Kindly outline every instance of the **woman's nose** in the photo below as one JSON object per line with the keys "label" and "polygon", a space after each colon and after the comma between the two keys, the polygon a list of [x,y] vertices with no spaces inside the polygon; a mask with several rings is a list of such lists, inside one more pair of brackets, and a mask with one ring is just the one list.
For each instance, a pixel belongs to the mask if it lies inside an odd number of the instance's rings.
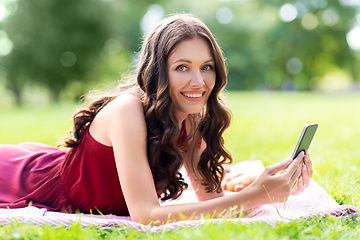
{"label": "woman's nose", "polygon": [[192,75],[192,79],[190,81],[190,85],[196,87],[200,87],[204,85],[204,81],[202,76],[200,72],[198,71],[197,71]]}

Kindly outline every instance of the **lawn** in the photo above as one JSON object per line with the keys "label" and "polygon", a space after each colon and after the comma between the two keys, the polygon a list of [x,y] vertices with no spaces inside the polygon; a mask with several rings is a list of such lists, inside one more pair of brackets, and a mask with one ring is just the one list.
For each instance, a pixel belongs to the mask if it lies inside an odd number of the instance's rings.
{"label": "lawn", "polygon": [[[320,124],[310,149],[311,158],[315,172],[314,179],[337,201],[342,204],[351,204],[359,208],[360,166],[360,94],[333,94],[303,93],[241,92],[229,92],[226,97],[233,112],[233,120],[230,128],[225,135],[226,145],[232,154],[235,162],[248,159],[252,160],[261,159],[266,165],[278,162],[291,155],[304,124],[315,122]],[[76,225],[66,229],[62,227],[38,226],[16,223],[4,225],[0,229],[0,239],[62,239],[66,236],[70,239],[207,239],[305,239],[355,239],[360,233],[358,225],[360,217],[356,216],[346,219],[340,219],[335,217],[317,218],[294,221],[284,224],[279,224],[274,227],[264,224],[239,225],[229,222],[205,225],[194,228],[189,228],[153,233],[140,232],[135,230],[121,227],[99,228],[82,228]],[[26,141],[36,141],[56,145],[60,138],[67,135],[71,127],[71,118],[76,106],[75,104],[64,103],[53,105],[31,106],[20,108],[0,108],[0,143],[16,143]]]}

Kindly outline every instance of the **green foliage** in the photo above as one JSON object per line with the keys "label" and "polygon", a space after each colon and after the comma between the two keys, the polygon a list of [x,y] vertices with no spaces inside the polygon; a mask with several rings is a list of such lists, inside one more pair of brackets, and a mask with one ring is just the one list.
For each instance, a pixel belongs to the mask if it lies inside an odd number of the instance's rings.
{"label": "green foliage", "polygon": [[[351,83],[360,78],[360,54],[350,49],[346,40],[346,35],[355,24],[355,15],[358,11],[355,5],[343,5],[337,0],[319,0],[315,1],[303,0],[288,2],[297,8],[298,13],[296,18],[288,23],[280,20],[279,11],[285,2],[277,0],[266,1],[254,0],[250,1],[242,0],[223,1],[213,0],[187,0],[183,1],[145,0],[130,1],[126,0],[79,0],[75,1],[67,0],[19,0],[15,1],[3,0],[0,3],[7,7],[9,15],[0,21],[0,30],[4,31],[13,44],[13,49],[10,54],[0,57],[0,85],[2,80],[20,103],[24,88],[35,85],[46,87],[51,93],[51,99],[68,98],[75,99],[98,84],[112,82],[119,78],[120,74],[132,70],[134,66],[129,66],[137,56],[133,53],[140,51],[142,33],[139,23],[152,4],[160,4],[164,9],[165,14],[180,12],[192,13],[202,19],[211,29],[221,45],[228,60],[229,76],[228,89],[286,89],[315,90],[331,84],[326,81],[328,74],[341,73],[333,77],[338,82]],[[229,8],[233,17],[229,23],[221,24],[216,17],[219,9],[224,7]]]}
{"label": "green foliage", "polygon": [[[299,11],[297,18],[290,22],[284,22],[279,19],[279,9],[286,2],[274,0],[275,1],[221,1],[211,5],[207,4],[206,10],[201,10],[201,5],[205,5],[206,1],[197,1],[193,4],[186,0],[187,6],[186,11],[194,12],[210,26],[220,43],[228,60],[229,74],[229,80],[228,89],[289,89],[313,90],[317,88],[321,79],[330,72],[340,69],[350,75],[351,80],[360,79],[360,73],[358,69],[359,60],[356,53],[350,50],[346,40],[346,35],[353,25],[357,7],[341,5],[338,0],[320,1],[288,1],[297,6],[303,6],[304,12]],[[226,24],[219,23],[215,18],[217,10],[222,7],[226,7],[232,10],[233,17],[232,21]],[[287,70],[286,65],[291,58],[298,58],[302,63],[301,71],[292,73]],[[324,24],[323,16],[327,10],[338,14],[339,20],[331,26]],[[318,23],[314,29],[306,29],[302,23],[306,14],[313,16]],[[325,5],[315,7],[317,2],[326,3]],[[175,7],[168,7],[174,12],[180,4]],[[170,2],[169,6],[176,3]]]}
{"label": "green foliage", "polygon": [[47,87],[51,92],[53,99],[58,100],[60,91],[64,89],[69,82],[80,79],[86,82],[88,74],[94,66],[98,63],[99,53],[102,49],[105,42],[110,36],[106,11],[109,11],[109,6],[102,2],[93,0],[89,1],[84,0],[74,1],[69,0],[61,1],[31,0],[33,1],[19,1],[14,3],[16,7],[16,12],[7,18],[3,28],[15,46],[10,54],[1,58],[1,66],[5,69],[7,84],[12,91],[16,92],[19,98],[24,83],[28,81],[37,83]]}

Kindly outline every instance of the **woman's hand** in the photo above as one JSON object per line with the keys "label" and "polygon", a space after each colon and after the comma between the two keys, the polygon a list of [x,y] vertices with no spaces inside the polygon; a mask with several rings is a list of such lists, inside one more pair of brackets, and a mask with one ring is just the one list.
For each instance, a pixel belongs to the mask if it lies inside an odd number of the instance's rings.
{"label": "woman's hand", "polygon": [[234,192],[238,192],[242,190],[246,187],[250,185],[258,176],[257,174],[241,173],[238,174],[234,176],[234,175],[227,174],[222,182],[222,185],[223,189],[229,191]]}
{"label": "woman's hand", "polygon": [[303,160],[302,170],[301,175],[298,180],[296,189],[293,193],[292,191],[292,195],[297,195],[303,191],[304,191],[305,188],[309,186],[310,180],[312,177],[313,172],[312,165],[308,151],[306,151]]}
{"label": "woman's hand", "polygon": [[262,173],[265,168],[263,164],[260,160],[244,160],[233,165],[228,168],[228,172],[226,174],[223,181],[222,180],[222,185],[223,189],[229,191],[234,192],[238,192],[242,190],[248,186]]}
{"label": "woman's hand", "polygon": [[[287,200],[291,194],[297,194],[302,191],[309,183],[312,173],[310,158],[302,152],[294,159],[289,158],[277,164],[266,167],[262,174],[249,186],[256,190],[259,194],[259,198],[263,198],[262,199],[263,204],[266,204],[276,202],[281,202]],[[305,158],[307,162],[306,168],[309,167],[309,171],[303,168],[303,159]]]}

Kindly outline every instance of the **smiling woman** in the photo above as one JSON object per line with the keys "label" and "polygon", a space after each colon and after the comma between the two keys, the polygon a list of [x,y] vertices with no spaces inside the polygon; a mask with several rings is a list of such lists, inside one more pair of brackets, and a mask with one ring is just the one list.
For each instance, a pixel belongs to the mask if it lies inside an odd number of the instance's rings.
{"label": "smiling woman", "polygon": [[[64,142],[64,147],[70,147],[69,151],[59,149],[36,143],[25,143],[17,145],[0,145],[0,207],[24,207],[30,204],[56,211],[72,211],[79,210],[86,213],[99,211],[104,214],[130,215],[132,220],[145,223],[155,222],[164,223],[170,220],[179,220],[183,216],[192,217],[210,215],[215,217],[233,214],[233,206],[238,206],[236,214],[243,209],[248,209],[288,199],[291,194],[299,194],[308,186],[312,175],[312,166],[308,152],[300,153],[294,160],[289,158],[278,164],[268,167],[247,187],[239,192],[226,196],[221,184],[225,174],[222,164],[232,162],[231,156],[224,146],[223,134],[230,124],[231,113],[219,95],[227,83],[226,69],[223,55],[211,32],[203,22],[189,14],[179,14],[166,18],[146,36],[142,47],[139,67],[136,78],[137,82],[119,86],[116,92],[105,95],[91,102],[88,107],[79,110],[74,116],[73,136]],[[188,186],[180,170],[183,165],[199,202],[165,206],[160,202],[178,198]]]}
{"label": "smiling woman", "polygon": [[211,48],[205,40],[201,38],[194,38],[196,39],[186,40],[179,43],[170,56],[168,60],[169,78],[169,94],[174,105],[173,112],[180,124],[189,114],[193,114],[201,112],[205,105],[210,95],[215,84],[216,77],[215,68],[215,63],[213,59]]}

